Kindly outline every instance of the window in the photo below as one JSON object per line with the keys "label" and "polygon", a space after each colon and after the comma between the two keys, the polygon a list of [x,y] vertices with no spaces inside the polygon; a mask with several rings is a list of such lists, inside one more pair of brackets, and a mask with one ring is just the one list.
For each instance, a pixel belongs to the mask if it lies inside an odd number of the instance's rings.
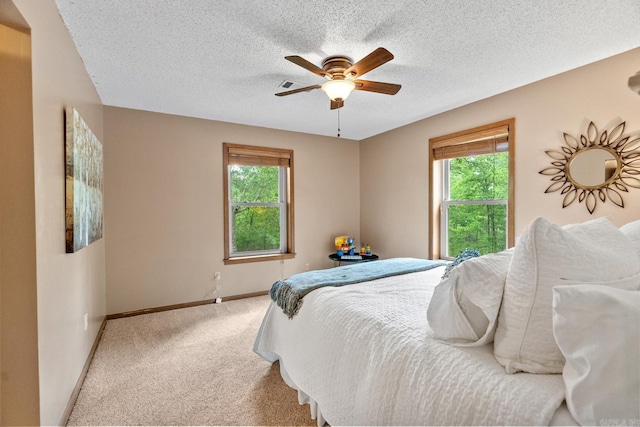
{"label": "window", "polygon": [[451,258],[468,248],[478,249],[481,254],[501,251],[506,249],[507,241],[508,167],[508,153],[496,153],[474,156],[468,156],[442,160],[443,186],[441,212],[440,255],[445,258]]}
{"label": "window", "polygon": [[478,249],[481,254],[501,251],[514,245],[513,220],[514,151],[515,119],[500,122],[441,137],[430,139],[431,196],[430,245],[430,256],[434,258],[453,258],[465,249]]}
{"label": "window", "polygon": [[225,215],[225,264],[292,258],[294,256],[293,245],[293,151],[289,150],[230,144],[224,143],[223,148],[225,201],[224,205]]}

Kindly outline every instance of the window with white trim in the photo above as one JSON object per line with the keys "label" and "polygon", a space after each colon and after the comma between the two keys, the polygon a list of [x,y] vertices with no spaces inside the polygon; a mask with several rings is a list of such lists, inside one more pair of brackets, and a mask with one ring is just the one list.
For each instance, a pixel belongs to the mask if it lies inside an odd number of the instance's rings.
{"label": "window with white trim", "polygon": [[504,251],[507,246],[508,167],[508,153],[498,153],[468,156],[442,160],[443,184],[441,207],[440,253],[442,258],[453,258],[466,249],[477,249],[481,254]]}
{"label": "window with white trim", "polygon": [[430,245],[430,256],[435,258],[452,259],[465,249],[477,249],[482,254],[501,251],[513,245],[513,221],[514,153],[515,119],[500,122],[440,137],[430,139],[431,194]]}
{"label": "window with white trim", "polygon": [[224,152],[225,222],[225,264],[289,258],[294,257],[293,246],[293,151],[280,149],[231,144],[224,143],[223,148]]}

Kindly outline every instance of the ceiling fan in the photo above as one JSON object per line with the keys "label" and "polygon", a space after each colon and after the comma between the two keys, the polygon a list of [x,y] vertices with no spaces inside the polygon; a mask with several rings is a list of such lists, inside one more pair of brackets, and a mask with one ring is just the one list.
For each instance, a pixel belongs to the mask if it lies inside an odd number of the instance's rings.
{"label": "ceiling fan", "polygon": [[400,89],[402,85],[358,79],[364,74],[391,60],[395,57],[385,48],[380,47],[353,65],[351,59],[345,56],[332,56],[325,59],[322,64],[322,69],[312,63],[297,55],[284,57],[289,61],[306,69],[317,75],[329,80],[323,84],[318,84],[274,94],[278,96],[284,96],[316,89],[322,89],[331,99],[330,109],[337,109],[344,106],[344,101],[354,89],[391,95],[395,95]]}

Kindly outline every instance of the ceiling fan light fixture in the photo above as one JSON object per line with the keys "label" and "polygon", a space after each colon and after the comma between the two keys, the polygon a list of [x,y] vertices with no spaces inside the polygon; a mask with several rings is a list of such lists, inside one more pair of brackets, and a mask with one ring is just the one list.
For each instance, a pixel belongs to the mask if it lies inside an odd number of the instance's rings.
{"label": "ceiling fan light fixture", "polygon": [[327,94],[329,98],[333,101],[340,99],[344,101],[355,88],[355,84],[352,80],[342,79],[340,80],[332,80],[328,81],[321,86],[322,90]]}
{"label": "ceiling fan light fixture", "polygon": [[331,56],[324,60],[321,68],[301,57],[296,55],[286,56],[285,59],[319,76],[329,80],[323,84],[317,84],[277,93],[276,96],[285,96],[318,89],[322,89],[331,100],[330,109],[333,110],[342,108],[347,97],[355,90],[394,95],[401,89],[400,85],[391,83],[362,80],[363,75],[393,59],[393,55],[381,46],[354,64],[350,58],[343,56]]}

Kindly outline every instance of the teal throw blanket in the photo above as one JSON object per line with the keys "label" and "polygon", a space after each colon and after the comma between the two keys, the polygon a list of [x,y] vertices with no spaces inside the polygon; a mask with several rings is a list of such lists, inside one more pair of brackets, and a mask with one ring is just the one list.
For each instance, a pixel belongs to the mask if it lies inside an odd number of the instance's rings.
{"label": "teal throw blanket", "polygon": [[412,258],[393,258],[385,260],[357,263],[335,268],[305,272],[294,275],[284,280],[275,282],[270,291],[271,298],[282,310],[290,318],[296,315],[302,305],[302,300],[305,295],[314,290],[324,286],[342,286],[398,275],[428,270],[447,263],[443,262]]}

